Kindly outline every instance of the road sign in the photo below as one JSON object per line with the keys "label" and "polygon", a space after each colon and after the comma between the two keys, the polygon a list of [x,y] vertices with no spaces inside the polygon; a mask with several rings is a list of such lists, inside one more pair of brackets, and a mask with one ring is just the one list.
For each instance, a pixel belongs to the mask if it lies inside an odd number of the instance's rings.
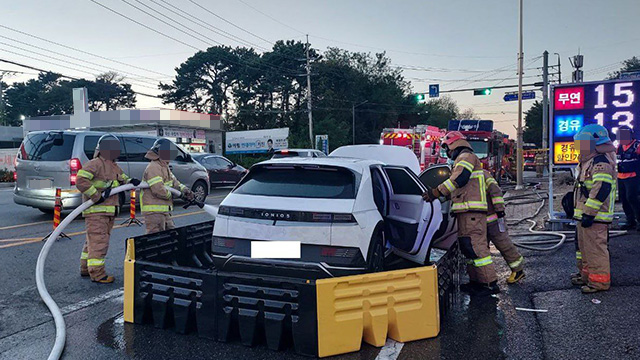
{"label": "road sign", "polygon": [[326,155],[328,155],[329,151],[328,142],[328,135],[316,135],[316,149],[321,151]]}
{"label": "road sign", "polygon": [[429,97],[432,98],[439,97],[439,84],[430,84],[429,87]]}
{"label": "road sign", "polygon": [[640,79],[617,80],[555,85],[552,89],[550,100],[552,107],[549,126],[553,164],[557,166],[566,167],[577,164],[578,150],[574,148],[574,136],[585,126],[591,124],[598,124],[603,126],[611,133],[615,134],[620,126],[626,126],[636,128],[637,120],[640,115]]}
{"label": "road sign", "polygon": [[619,79],[635,79],[640,78],[640,71],[632,71],[630,72],[624,72],[620,74]]}
{"label": "road sign", "polygon": [[[517,101],[518,99],[518,93],[516,92],[514,93],[506,93],[502,99],[506,102],[513,101]],[[525,100],[535,99],[535,91],[523,91],[522,94],[522,99]]]}

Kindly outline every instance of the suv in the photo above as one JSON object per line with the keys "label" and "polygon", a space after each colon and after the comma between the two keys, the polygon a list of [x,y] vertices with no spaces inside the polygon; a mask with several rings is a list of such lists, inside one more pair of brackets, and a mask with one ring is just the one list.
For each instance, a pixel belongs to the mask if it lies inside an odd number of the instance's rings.
{"label": "suv", "polygon": [[[321,158],[290,158],[266,161],[253,166],[245,177],[221,203],[213,231],[213,258],[215,266],[220,270],[243,271],[254,269],[275,274],[291,276],[295,273],[308,278],[314,277],[339,276],[383,270],[386,255],[391,253],[420,264],[430,263],[430,250],[435,247],[447,249],[455,240],[457,230],[454,219],[449,216],[449,202],[424,202],[421,195],[427,188],[424,183],[434,186],[447,179],[450,173],[449,168],[445,165],[431,167],[418,177],[409,167],[370,159],[335,157]],[[300,241],[300,259],[258,259],[251,256],[251,241],[274,241]],[[403,156],[417,161],[415,155],[409,150]],[[394,151],[393,147],[385,146],[378,151]]]}
{"label": "suv", "polygon": [[[83,164],[93,158],[98,139],[106,133],[90,131],[40,131],[27,134],[20,147],[16,162],[16,184],[14,190],[14,203],[34,207],[46,213],[53,211],[55,203],[55,188],[62,188],[62,205],[64,209],[74,209],[82,203],[82,196],[75,186],[76,177]],[[151,148],[157,137],[144,135],[116,134],[121,144],[121,154],[116,162],[128,176],[140,179],[149,161],[145,157],[146,152]],[[169,166],[179,181],[193,190],[199,200],[203,200],[208,195],[209,181],[206,169],[192,159],[190,155],[173,143],[178,151],[176,158],[172,159]],[[120,198],[121,205],[125,203],[130,195],[121,193]]]}

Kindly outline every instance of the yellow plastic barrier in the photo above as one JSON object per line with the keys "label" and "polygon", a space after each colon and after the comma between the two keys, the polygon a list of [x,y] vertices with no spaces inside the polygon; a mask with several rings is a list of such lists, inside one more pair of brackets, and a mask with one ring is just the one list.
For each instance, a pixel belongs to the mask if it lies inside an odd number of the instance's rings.
{"label": "yellow plastic barrier", "polygon": [[318,356],[323,357],[346,353],[360,350],[362,340],[374,346],[380,347],[384,345],[387,337],[400,342],[405,342],[438,336],[440,328],[437,275],[436,265],[409,269],[319,280],[316,281],[318,329]]}
{"label": "yellow plastic barrier", "polygon": [[134,239],[130,238],[127,241],[126,253],[124,263],[124,320],[130,323],[134,323],[134,301],[135,273],[134,269],[135,263],[135,248]]}

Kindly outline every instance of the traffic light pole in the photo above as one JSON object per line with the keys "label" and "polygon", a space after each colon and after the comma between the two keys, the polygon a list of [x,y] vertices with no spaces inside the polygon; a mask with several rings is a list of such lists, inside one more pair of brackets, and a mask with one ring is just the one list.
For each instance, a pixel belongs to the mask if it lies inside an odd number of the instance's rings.
{"label": "traffic light pole", "polygon": [[[549,105],[548,86],[549,82],[548,59],[549,53],[545,50],[543,54],[543,84],[542,91],[543,95],[542,104],[543,108],[542,121],[542,149],[548,149],[548,138],[549,126],[548,115],[549,110],[548,105]],[[543,174],[547,173],[546,167],[543,167]]]}
{"label": "traffic light pole", "polygon": [[518,116],[517,139],[517,179],[516,190],[524,189],[523,180],[523,138],[522,115],[522,105],[523,59],[524,55],[523,52],[523,0],[519,0],[519,42],[518,65]]}

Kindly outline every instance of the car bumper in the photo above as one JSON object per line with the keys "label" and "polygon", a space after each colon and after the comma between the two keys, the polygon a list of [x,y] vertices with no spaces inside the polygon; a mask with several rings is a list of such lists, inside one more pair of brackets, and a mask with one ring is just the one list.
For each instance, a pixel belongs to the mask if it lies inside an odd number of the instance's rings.
{"label": "car bumper", "polygon": [[[40,193],[36,194],[30,191],[15,189],[13,197],[16,204],[28,206],[41,209],[54,209],[55,205],[55,190],[51,190],[51,194],[44,194]],[[63,209],[74,209],[82,204],[82,194],[76,190],[62,190],[61,200]]]}

